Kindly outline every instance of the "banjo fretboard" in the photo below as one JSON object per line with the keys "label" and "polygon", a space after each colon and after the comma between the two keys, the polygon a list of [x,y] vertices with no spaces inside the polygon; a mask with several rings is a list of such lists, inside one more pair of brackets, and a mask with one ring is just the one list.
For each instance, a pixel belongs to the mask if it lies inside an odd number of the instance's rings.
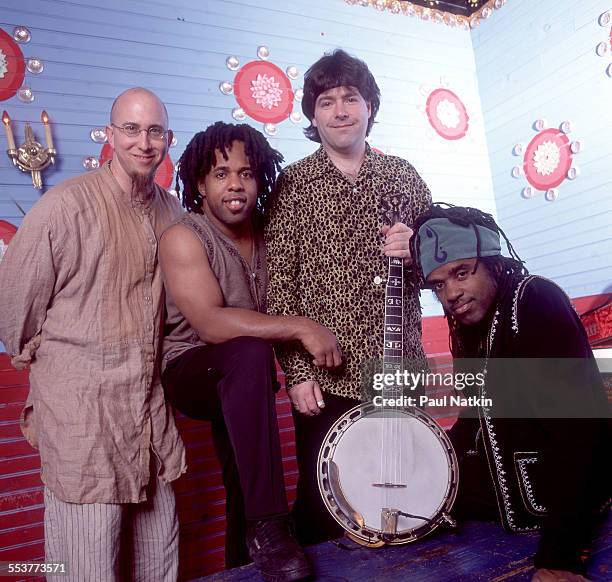
{"label": "banjo fretboard", "polygon": [[[403,259],[395,257],[388,257],[388,272],[385,297],[384,334],[383,367],[383,373],[388,374],[402,369],[403,355],[403,326],[404,274]],[[397,394],[400,387],[389,386],[383,389],[383,396],[391,397]]]}

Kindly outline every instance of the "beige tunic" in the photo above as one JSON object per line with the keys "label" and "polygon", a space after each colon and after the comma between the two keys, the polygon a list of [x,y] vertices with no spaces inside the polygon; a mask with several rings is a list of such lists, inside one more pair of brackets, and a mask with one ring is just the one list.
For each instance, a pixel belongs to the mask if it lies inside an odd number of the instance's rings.
{"label": "beige tunic", "polygon": [[151,201],[139,200],[122,191],[106,164],[101,169],[62,183],[48,191],[26,216],[0,265],[0,335],[17,368],[30,364],[30,393],[22,418],[22,429],[28,441],[40,449],[42,480],[60,500],[79,503],[138,502],[146,499],[145,488],[150,478],[150,455],[152,449],[160,462],[159,477],[169,482],[185,471],[184,449],[162,390],[159,371],[164,300],[161,275],[157,259],[157,236],[181,213],[178,201],[157,186]]}

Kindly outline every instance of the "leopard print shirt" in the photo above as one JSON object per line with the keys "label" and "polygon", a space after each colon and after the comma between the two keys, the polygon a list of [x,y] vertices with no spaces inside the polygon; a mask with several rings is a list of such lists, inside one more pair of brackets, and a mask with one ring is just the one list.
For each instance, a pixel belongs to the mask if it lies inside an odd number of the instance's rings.
{"label": "leopard print shirt", "polygon": [[[392,223],[393,208],[399,212],[400,221],[409,225],[431,205],[431,195],[427,186],[411,164],[401,158],[375,153],[366,145],[366,154],[355,183],[351,184],[333,164],[323,148],[284,169],[278,179],[265,229],[269,268],[268,309],[270,314],[306,316],[328,327],[338,338],[346,363],[336,372],[313,366],[311,357],[297,341],[277,346],[277,355],[285,373],[287,387],[309,380],[316,380],[327,393],[360,399],[361,366],[382,357],[385,281],[387,274],[387,260],[382,254],[381,226]],[[421,338],[421,319],[418,295],[413,286],[410,270],[406,269],[404,312],[404,356],[425,361]]]}

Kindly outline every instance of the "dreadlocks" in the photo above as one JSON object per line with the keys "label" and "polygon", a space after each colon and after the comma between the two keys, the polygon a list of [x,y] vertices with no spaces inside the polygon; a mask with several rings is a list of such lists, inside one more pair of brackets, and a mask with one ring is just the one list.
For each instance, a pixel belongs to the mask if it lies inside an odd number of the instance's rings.
{"label": "dreadlocks", "polygon": [[[245,152],[258,185],[259,193],[257,198],[255,211],[261,219],[267,208],[268,197],[274,186],[277,174],[284,159],[281,153],[271,147],[265,137],[258,131],[246,124],[233,125],[222,122],[216,122],[204,131],[198,133],[192,138],[179,160],[175,188],[180,197],[183,207],[191,212],[202,214],[203,197],[199,190],[198,185],[217,163],[215,151],[219,149],[225,160],[229,159],[226,151],[230,150],[234,141],[244,142]],[[183,184],[182,195],[180,190],[179,179]]]}
{"label": "dreadlocks", "polygon": [[[475,233],[477,252],[477,259],[474,270],[482,263],[496,283],[498,301],[503,301],[515,286],[518,280],[528,275],[529,273],[504,232],[496,223],[491,215],[475,208],[467,207],[458,207],[445,203],[436,203],[427,211],[419,216],[412,227],[415,233],[410,240],[410,251],[413,258],[413,267],[417,284],[416,289],[423,287],[425,283],[421,262],[419,238],[418,232],[422,225],[432,219],[439,218],[444,218],[455,224],[465,227],[471,227]],[[473,343],[469,337],[481,333],[476,329],[471,329],[467,326],[459,326],[451,314],[447,314],[450,333],[450,343],[451,353],[456,357],[467,356],[468,345]],[[510,258],[499,255],[482,257],[480,253],[481,249],[480,236],[476,225],[487,228],[499,234],[504,239]]]}

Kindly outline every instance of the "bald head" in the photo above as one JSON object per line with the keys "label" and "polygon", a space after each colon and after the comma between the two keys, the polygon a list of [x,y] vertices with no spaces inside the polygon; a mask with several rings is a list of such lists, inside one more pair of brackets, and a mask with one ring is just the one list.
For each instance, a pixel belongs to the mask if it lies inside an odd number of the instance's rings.
{"label": "bald head", "polygon": [[161,112],[164,123],[162,124],[164,128],[168,128],[168,114],[165,106],[155,93],[143,87],[133,87],[123,92],[115,99],[111,108],[110,117],[111,123],[118,123],[118,118],[124,110],[134,107],[152,108],[154,112],[156,108]]}
{"label": "bald head", "polygon": [[168,127],[168,116],[165,106],[155,94],[145,88],[137,87],[126,90],[115,99],[111,111],[110,122],[105,129],[109,143],[113,150],[113,155],[110,170],[125,192],[136,192],[140,195],[149,195],[153,190],[155,172],[166,156],[169,145],[173,138],[173,133]]}

